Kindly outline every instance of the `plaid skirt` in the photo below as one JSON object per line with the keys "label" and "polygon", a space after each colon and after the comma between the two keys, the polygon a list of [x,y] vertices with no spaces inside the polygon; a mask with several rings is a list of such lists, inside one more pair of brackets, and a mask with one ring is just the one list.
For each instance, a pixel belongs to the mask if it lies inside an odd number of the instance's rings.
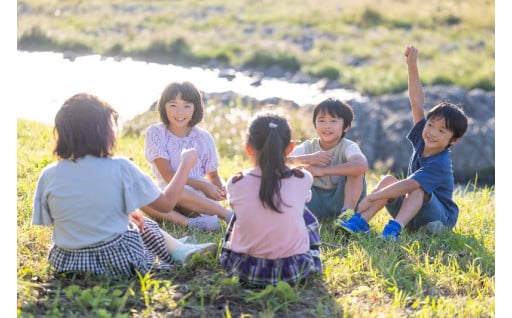
{"label": "plaid skirt", "polygon": [[135,225],[130,223],[128,230],[109,242],[101,243],[78,249],[68,249],[56,246],[55,245],[50,249],[48,258],[49,262],[58,273],[77,272],[84,272],[115,277],[123,276],[128,277],[132,277],[138,272],[142,274],[146,273],[151,269],[169,269],[173,262],[172,258],[167,249],[159,227],[157,223],[150,219],[144,217],[144,230],[141,234]]}
{"label": "plaid skirt", "polygon": [[258,286],[275,285],[280,281],[284,281],[292,285],[299,283],[301,280],[313,273],[322,273],[322,267],[319,248],[321,243],[319,232],[319,224],[315,216],[306,208],[304,211],[304,219],[308,230],[310,241],[310,249],[307,253],[294,255],[289,257],[276,259],[266,259],[235,252],[227,248],[226,245],[231,235],[236,218],[235,214],[229,224],[222,242],[222,246],[220,256],[220,262],[228,277],[238,277],[240,282]]}

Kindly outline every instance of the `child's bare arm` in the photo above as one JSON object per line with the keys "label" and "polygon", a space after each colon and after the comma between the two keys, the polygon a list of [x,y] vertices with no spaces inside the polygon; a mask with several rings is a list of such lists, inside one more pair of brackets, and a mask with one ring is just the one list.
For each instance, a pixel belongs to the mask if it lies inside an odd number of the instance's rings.
{"label": "child's bare arm", "polygon": [[420,188],[420,184],[415,180],[411,178],[407,178],[409,179],[404,179],[389,185],[377,191],[372,192],[371,194],[367,195],[368,200],[372,202],[374,201],[386,199],[394,199],[400,196],[404,195]]}
{"label": "child's bare arm", "polygon": [[342,163],[332,166],[321,167],[317,166],[307,166],[306,169],[314,176],[340,175],[341,176],[355,176],[363,174],[367,172],[369,167],[368,162],[365,156],[361,154],[351,156],[346,163]]}
{"label": "child's bare arm", "polygon": [[192,148],[192,149],[183,150],[181,154],[181,161],[179,166],[173,178],[163,191],[162,195],[153,202],[149,204],[150,207],[158,211],[169,211],[173,209],[177,203],[182,194],[183,190],[188,178],[190,171],[196,162],[197,160],[197,154],[196,150]]}
{"label": "child's bare arm", "polygon": [[332,155],[325,151],[318,151],[310,154],[298,155],[289,155],[286,160],[289,165],[296,166],[303,166],[308,165],[312,166],[325,167],[329,165],[332,159]]}
{"label": "child's bare arm", "polygon": [[424,117],[424,107],[425,99],[424,94],[420,80],[418,68],[417,64],[418,50],[413,46],[410,45],[406,47],[404,54],[406,62],[408,66],[408,90],[414,124],[425,118]]}

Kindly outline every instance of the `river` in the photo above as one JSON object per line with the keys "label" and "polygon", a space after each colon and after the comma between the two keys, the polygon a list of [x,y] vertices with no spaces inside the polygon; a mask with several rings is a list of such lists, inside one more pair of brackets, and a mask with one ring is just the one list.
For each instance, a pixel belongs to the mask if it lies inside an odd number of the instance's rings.
{"label": "river", "polygon": [[334,96],[340,99],[356,99],[361,97],[359,93],[344,89],[327,90],[322,92],[316,84],[307,84],[291,83],[281,80],[264,78],[259,86],[252,86],[253,79],[238,72],[232,80],[219,76],[221,70],[203,69],[198,67],[186,68],[178,66],[136,61],[128,58],[119,61],[112,58],[106,58],[96,55],[77,57],[73,61],[64,57],[64,53],[16,51],[16,113],[17,117],[52,124],[56,112],[65,99],[79,92],[88,92],[99,96],[111,104],[120,114],[121,122],[131,119],[136,115],[148,110],[149,106],[156,100],[163,89],[169,82],[189,80],[204,93],[218,93],[230,91],[262,100],[267,98],[276,97],[291,100],[299,105],[314,104],[329,96]]}

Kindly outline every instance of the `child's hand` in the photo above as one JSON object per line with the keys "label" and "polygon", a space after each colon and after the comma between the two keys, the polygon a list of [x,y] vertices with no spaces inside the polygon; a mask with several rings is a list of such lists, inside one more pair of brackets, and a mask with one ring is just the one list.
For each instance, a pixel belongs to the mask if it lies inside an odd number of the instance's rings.
{"label": "child's hand", "polygon": [[144,214],[138,210],[134,210],[129,216],[130,221],[134,223],[139,229],[140,232],[142,233],[144,230]]}
{"label": "child's hand", "polygon": [[319,177],[324,176],[323,170],[325,170],[322,168],[317,166],[309,165],[304,167],[306,168],[305,169],[310,172],[313,177]]}
{"label": "child's hand", "polygon": [[329,152],[325,151],[317,151],[317,152],[310,154],[307,161],[308,161],[308,165],[311,165],[321,167],[325,167],[329,165],[332,159],[332,155]]}
{"label": "child's hand", "polygon": [[184,149],[181,154],[181,161],[182,163],[186,163],[192,166],[196,163],[197,159],[197,153],[196,149],[192,148],[188,148],[190,149]]}
{"label": "child's hand", "polygon": [[220,189],[220,188],[213,184],[207,183],[204,188],[203,193],[204,191],[205,195],[211,199],[218,201],[221,201],[226,199],[226,192],[224,189]]}
{"label": "child's hand", "polygon": [[418,49],[415,47],[411,45],[407,45],[405,50],[404,53],[405,60],[407,64],[415,63],[417,59],[418,55]]}

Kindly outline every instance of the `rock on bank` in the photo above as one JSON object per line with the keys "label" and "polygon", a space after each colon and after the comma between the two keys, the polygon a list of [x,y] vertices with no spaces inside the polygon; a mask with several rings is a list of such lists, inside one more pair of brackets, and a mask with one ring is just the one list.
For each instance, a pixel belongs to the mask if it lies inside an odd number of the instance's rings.
{"label": "rock on bank", "polygon": [[[441,101],[447,101],[462,106],[469,118],[468,128],[462,140],[451,148],[453,169],[456,181],[460,183],[466,183],[474,180],[477,175],[479,183],[494,184],[495,178],[495,92],[487,92],[481,89],[467,90],[454,86],[432,86],[424,88],[426,101],[425,106],[426,111]],[[355,123],[347,135],[359,143],[362,150],[366,155],[373,168],[381,170],[389,168],[392,172],[406,174],[411,150],[411,146],[405,137],[412,125],[409,102],[407,92],[401,94],[389,95],[371,98],[366,101],[352,101],[355,113]]]}

